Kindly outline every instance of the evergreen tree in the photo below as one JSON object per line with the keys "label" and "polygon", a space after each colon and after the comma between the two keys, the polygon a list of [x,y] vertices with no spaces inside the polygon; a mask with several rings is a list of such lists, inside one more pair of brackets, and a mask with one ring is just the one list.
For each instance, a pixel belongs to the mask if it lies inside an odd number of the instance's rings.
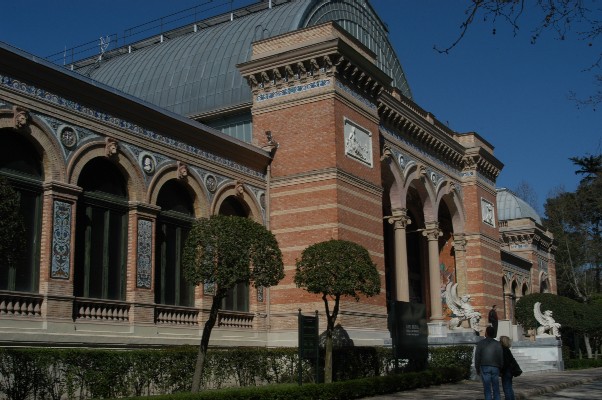
{"label": "evergreen tree", "polygon": [[275,286],[284,276],[284,270],[281,251],[273,234],[262,225],[247,218],[232,216],[217,215],[199,220],[193,225],[186,242],[183,258],[184,273],[187,281],[196,285],[207,284],[214,286],[210,313],[204,326],[192,383],[192,392],[199,392],[211,332],[216,323],[220,306],[230,290],[240,283],[253,284],[256,288]]}

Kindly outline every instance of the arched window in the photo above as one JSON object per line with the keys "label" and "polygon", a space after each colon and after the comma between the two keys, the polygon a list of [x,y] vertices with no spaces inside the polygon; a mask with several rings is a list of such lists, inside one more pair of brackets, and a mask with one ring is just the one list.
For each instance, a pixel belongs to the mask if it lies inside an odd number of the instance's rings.
{"label": "arched window", "polygon": [[169,180],[160,190],[156,204],[162,208],[158,217],[157,224],[155,255],[155,303],[182,306],[194,306],[194,287],[186,281],[182,269],[182,256],[185,242],[194,219],[193,202],[191,196],[184,186],[175,180]]}
{"label": "arched window", "polygon": [[29,141],[11,129],[0,129],[0,174],[7,178],[10,185],[19,195],[20,212],[23,219],[25,229],[24,252],[25,256],[20,265],[10,267],[0,264],[0,290],[5,290],[27,292],[38,292],[39,274],[40,242],[43,168],[40,155]]}
{"label": "arched window", "polygon": [[[226,297],[223,299],[221,309],[225,310],[247,312],[249,311],[249,285],[246,283],[239,283],[227,293]],[[219,214],[224,215],[247,217],[249,216],[249,211],[247,207],[236,198],[234,196],[230,196],[224,200],[220,207]]]}
{"label": "arched window", "polygon": [[92,160],[84,167],[79,177],[78,184],[83,190],[77,206],[78,211],[76,229],[75,276],[75,295],[82,297],[119,300],[125,300],[126,280],[127,231],[127,220],[128,214],[126,185],[123,176],[116,166],[106,159],[98,157]]}

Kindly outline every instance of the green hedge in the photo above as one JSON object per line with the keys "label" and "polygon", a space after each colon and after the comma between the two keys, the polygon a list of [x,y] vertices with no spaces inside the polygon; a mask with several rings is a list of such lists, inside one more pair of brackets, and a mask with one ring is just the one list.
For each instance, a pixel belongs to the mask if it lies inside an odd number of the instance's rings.
{"label": "green hedge", "polygon": [[570,359],[564,361],[565,369],[578,369],[597,368],[602,367],[602,359]]}
{"label": "green hedge", "polygon": [[[387,394],[445,383],[457,382],[463,379],[463,372],[461,368],[455,367],[449,367],[425,371],[359,379],[342,382],[335,382],[328,384],[306,384],[301,386],[289,384],[248,388],[237,388],[203,391],[199,393],[184,393],[169,395],[153,396],[152,400],[285,400],[289,399],[300,400],[347,400]],[[125,400],[132,400],[141,398],[131,398]]]}
{"label": "green hedge", "polygon": [[[56,400],[67,397],[71,399],[108,398],[162,394],[171,394],[189,391],[197,353],[196,347],[176,347],[163,349],[127,350],[50,349],[33,349],[0,348],[0,398],[11,400],[45,399]],[[237,386],[243,387],[293,383],[298,382],[298,361],[296,348],[250,348],[210,349],[203,378],[203,387],[214,389]],[[393,373],[395,363],[390,348],[353,347],[335,350],[333,356],[335,381],[346,381],[360,378],[384,376]],[[468,377],[473,349],[469,346],[454,346],[430,349],[430,367],[458,366],[463,376]],[[314,366],[308,361],[302,361],[302,380],[306,383],[314,382]]]}

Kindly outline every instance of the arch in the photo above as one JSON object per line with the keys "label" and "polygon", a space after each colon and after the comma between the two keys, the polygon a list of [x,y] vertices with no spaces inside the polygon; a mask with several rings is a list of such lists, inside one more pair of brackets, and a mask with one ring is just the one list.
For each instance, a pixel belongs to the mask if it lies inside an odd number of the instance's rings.
{"label": "arch", "polygon": [[[126,181],[127,191],[129,200],[134,201],[141,202],[145,200],[145,185],[141,170],[137,162],[128,151],[121,150],[111,157],[107,159],[119,168]],[[83,169],[92,159],[100,157],[106,158],[106,144],[104,140],[99,140],[88,143],[77,150],[67,167],[67,175],[68,183],[76,185]]]}
{"label": "arch", "polygon": [[52,180],[65,181],[66,177],[66,167],[61,146],[56,137],[48,130],[47,125],[36,116],[29,114],[29,124],[25,127],[21,129],[14,129],[14,112],[11,110],[0,110],[0,129],[6,128],[19,135],[26,138],[34,147],[41,156],[44,175],[43,180],[46,181]]}
{"label": "arch", "polygon": [[[188,188],[193,198],[194,216],[200,218],[209,216],[209,201],[201,184],[202,180],[192,169],[188,169],[188,176],[179,180],[182,184]],[[177,163],[173,162],[163,167],[157,171],[150,183],[146,198],[148,203],[156,205],[159,193],[165,183],[173,179],[178,179]]]}
{"label": "arch", "polygon": [[17,209],[16,211],[20,217],[23,234],[19,239],[23,248],[22,257],[12,263],[0,263],[0,290],[4,290],[33,293],[39,290],[40,272],[40,258],[42,235],[41,229],[43,218],[43,181],[44,177],[43,156],[32,140],[13,128],[0,128],[0,176],[6,177],[6,182],[18,196]]}
{"label": "arch", "polygon": [[410,187],[414,188],[418,194],[420,199],[425,221],[437,221],[436,196],[433,187],[426,178],[425,173],[426,169],[423,165],[411,162],[413,163],[408,163],[405,172],[405,182],[403,192],[407,196]]}
{"label": "arch", "polygon": [[526,295],[530,293],[530,290],[528,285],[527,282],[523,282],[523,284],[521,286],[521,297]]}
{"label": "arch", "polygon": [[381,167],[383,182],[387,179],[387,183],[382,185],[387,189],[388,187],[388,197],[391,209],[402,209],[406,207],[406,198],[403,194],[404,180],[402,176],[402,169],[394,158],[390,148],[384,146]]}
{"label": "arch", "polygon": [[155,303],[159,304],[181,306],[193,306],[195,289],[186,279],[183,269],[183,256],[185,243],[194,221],[194,202],[196,197],[184,180],[173,177],[162,184],[156,195],[156,203],[161,209],[156,222],[155,244],[154,287]]}
{"label": "arch", "polygon": [[233,197],[239,201],[243,206],[247,208],[248,213],[248,217],[252,218],[255,222],[263,223],[263,219],[260,207],[255,198],[248,190],[245,185],[236,181],[232,181],[221,188],[217,191],[212,205],[211,206],[211,215],[218,214],[220,209],[224,203],[229,197]]}
{"label": "arch", "polygon": [[539,292],[542,293],[550,293],[550,285],[549,278],[548,274],[544,271],[539,272]]}
{"label": "arch", "polygon": [[84,188],[78,200],[75,235],[74,296],[119,300],[124,300],[126,296],[126,283],[128,231],[128,195],[127,180],[118,165],[104,157],[94,157],[85,164],[78,175],[77,186]]}
{"label": "arch", "polygon": [[454,232],[464,232],[466,216],[463,204],[459,196],[454,182],[446,181],[438,186],[436,203],[438,209],[442,203],[445,203],[450,212],[452,219],[452,223]]}

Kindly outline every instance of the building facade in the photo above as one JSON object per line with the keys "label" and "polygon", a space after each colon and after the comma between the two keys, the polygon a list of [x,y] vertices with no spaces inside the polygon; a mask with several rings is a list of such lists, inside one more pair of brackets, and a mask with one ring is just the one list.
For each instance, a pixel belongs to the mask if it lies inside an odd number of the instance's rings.
{"label": "building facade", "polygon": [[339,321],[357,345],[383,345],[390,336],[387,326],[389,300],[426,303],[430,336],[445,336],[450,315],[443,295],[448,282],[457,283],[459,293],[471,296],[474,307],[484,315],[492,304],[504,304],[502,318],[512,320],[514,300],[527,293],[556,290],[552,237],[523,201],[523,213],[500,213],[500,201],[517,197],[496,189],[495,181],[503,166],[493,153],[493,146],[477,133],[456,133],[412,101],[410,88],[388,39],[386,27],[366,0],[295,0],[264,2],[209,19],[61,67],[0,43],[0,171],[20,194],[27,230],[27,259],[21,267],[0,266],[0,345],[115,346],[147,346],[197,343],[212,299],[213,286],[191,287],[182,275],[180,259],[188,230],[195,219],[221,214],[249,217],[266,225],[276,235],[284,257],[286,277],[276,287],[255,289],[241,284],[223,301],[212,345],[296,346],[297,312],[323,311],[322,299],[294,286],[295,262],[308,245],[333,238],[358,242],[368,249],[382,276],[382,294],[371,298],[343,299]]}

